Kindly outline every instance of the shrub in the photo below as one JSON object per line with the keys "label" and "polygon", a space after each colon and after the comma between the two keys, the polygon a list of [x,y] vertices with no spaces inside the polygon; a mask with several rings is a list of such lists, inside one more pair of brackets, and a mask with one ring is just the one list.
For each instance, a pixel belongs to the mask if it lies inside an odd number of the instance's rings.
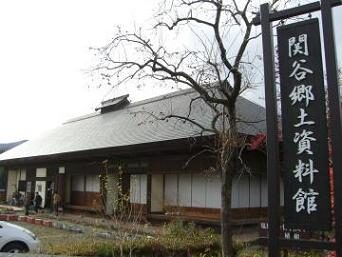
{"label": "shrub", "polygon": [[177,220],[164,226],[163,234],[155,238],[147,237],[141,237],[135,240],[120,240],[116,241],[111,245],[105,244],[97,246],[96,253],[95,255],[101,257],[123,256],[156,257],[183,257],[194,256],[205,257],[210,256],[214,257],[220,255],[220,246],[218,238],[210,229],[202,230],[197,229],[193,223],[185,223],[179,220]]}

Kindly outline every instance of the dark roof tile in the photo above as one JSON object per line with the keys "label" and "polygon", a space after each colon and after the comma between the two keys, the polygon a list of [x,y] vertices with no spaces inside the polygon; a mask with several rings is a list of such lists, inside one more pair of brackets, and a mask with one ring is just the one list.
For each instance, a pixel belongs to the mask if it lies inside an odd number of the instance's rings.
{"label": "dark roof tile", "polygon": [[[51,131],[34,140],[27,142],[12,150],[0,155],[0,160],[9,160],[65,153],[133,145],[155,142],[186,138],[197,136],[201,132],[198,127],[172,119],[168,121],[157,121],[151,117],[151,113],[158,115],[161,113],[167,114],[171,112],[178,115],[187,115],[190,100],[198,95],[192,90],[182,90],[170,94],[130,104],[121,109],[103,114],[95,113],[71,120]],[[265,133],[265,109],[262,107],[240,96],[237,105],[238,118],[245,122],[239,122],[238,130],[242,133],[253,135],[261,133]],[[201,100],[194,102],[190,118],[195,120],[204,126],[209,127],[213,116],[211,109]]]}

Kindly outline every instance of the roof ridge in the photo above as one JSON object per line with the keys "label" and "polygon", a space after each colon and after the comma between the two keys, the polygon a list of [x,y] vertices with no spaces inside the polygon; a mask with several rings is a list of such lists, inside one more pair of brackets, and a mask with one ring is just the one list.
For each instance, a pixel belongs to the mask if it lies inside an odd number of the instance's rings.
{"label": "roof ridge", "polygon": [[136,107],[142,105],[143,105],[168,99],[178,96],[183,95],[187,95],[187,94],[195,92],[196,91],[192,88],[189,88],[185,89],[181,89],[176,91],[161,95],[150,98],[149,98],[135,102],[134,102],[127,106],[127,109],[132,107]]}
{"label": "roof ridge", "polygon": [[[176,91],[146,99],[131,103],[123,108],[113,111],[114,112],[121,110],[129,109],[135,107],[147,104],[164,100],[168,99],[182,95],[187,95],[187,94],[195,92],[193,88],[188,88],[186,89],[181,89]],[[94,113],[90,113],[71,118],[62,123],[62,125],[68,124],[76,122],[87,119],[92,118],[96,116],[103,115],[99,112],[92,112]]]}
{"label": "roof ridge", "polygon": [[87,119],[92,118],[96,116],[98,116],[102,114],[98,112],[93,112],[91,113],[90,113],[79,116],[72,118],[69,119],[62,123],[62,125],[64,125],[76,122]]}

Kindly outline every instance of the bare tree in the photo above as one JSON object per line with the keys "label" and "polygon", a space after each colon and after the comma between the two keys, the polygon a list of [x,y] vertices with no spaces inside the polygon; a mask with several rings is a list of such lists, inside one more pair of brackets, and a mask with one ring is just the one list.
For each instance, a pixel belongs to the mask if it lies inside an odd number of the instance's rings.
{"label": "bare tree", "polygon": [[[124,192],[122,178],[125,167],[122,161],[111,161],[105,160],[103,163],[106,174],[101,177],[101,182],[106,193],[102,196],[109,196],[114,194],[116,195],[115,199],[108,199],[109,201],[104,200],[105,204],[108,204],[114,207],[114,211],[111,215],[112,227],[115,231],[115,242],[118,247],[120,252],[119,255],[121,257],[133,255],[134,247],[134,239],[140,238],[142,233],[143,207],[141,206],[130,203],[130,192]],[[112,183],[108,183],[110,174],[113,175],[115,174],[117,178],[114,185]],[[125,245],[129,249],[124,249]],[[128,250],[128,254],[124,252]],[[109,193],[109,191],[115,191]]]}
{"label": "bare tree", "polygon": [[[188,115],[178,115],[173,113],[155,118],[162,119],[174,118],[188,122],[207,132],[215,134],[215,147],[209,150],[216,155],[217,165],[217,170],[221,175],[222,184],[221,197],[222,201],[221,216],[222,256],[233,256],[231,196],[233,175],[237,168],[241,148],[245,141],[243,137],[239,134],[237,126],[240,121],[236,112],[236,103],[239,95],[246,89],[251,87],[251,81],[255,79],[252,70],[258,69],[255,64],[256,54],[251,54],[247,48],[253,40],[260,35],[253,29],[252,20],[259,7],[259,2],[230,0],[166,0],[161,3],[159,11],[155,17],[156,23],[151,30],[138,29],[131,32],[125,31],[119,28],[110,43],[104,47],[95,49],[100,61],[93,70],[93,74],[97,75],[109,85],[115,87],[138,79],[138,86],[145,85],[143,81],[150,83],[154,80],[161,84],[183,87],[190,87],[197,92],[198,96],[190,101]],[[203,101],[212,111],[214,115],[210,127],[204,127],[190,116],[193,105],[199,100]],[[275,0],[271,4],[272,8],[277,8],[281,3]],[[190,40],[186,36],[190,33],[195,36]]]}

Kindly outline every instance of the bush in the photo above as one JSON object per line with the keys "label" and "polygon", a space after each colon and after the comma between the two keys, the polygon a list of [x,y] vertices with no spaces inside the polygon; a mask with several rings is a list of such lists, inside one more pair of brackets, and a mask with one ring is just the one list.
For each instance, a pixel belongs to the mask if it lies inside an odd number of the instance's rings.
{"label": "bush", "polygon": [[57,243],[49,244],[46,248],[44,252],[46,254],[60,255],[77,256],[95,256],[97,253],[97,248],[102,247],[102,243],[97,242],[90,240],[84,240],[82,241],[76,241],[72,242],[69,244],[61,243]]}
{"label": "bush", "polygon": [[210,229],[202,230],[196,229],[194,223],[185,223],[178,220],[165,225],[162,235],[156,238],[144,237],[134,240],[123,240],[114,242],[112,245],[104,244],[97,246],[95,256],[104,257],[120,256],[159,257],[181,257],[196,256],[203,257],[210,256],[214,257],[220,255],[220,246],[218,238]]}

